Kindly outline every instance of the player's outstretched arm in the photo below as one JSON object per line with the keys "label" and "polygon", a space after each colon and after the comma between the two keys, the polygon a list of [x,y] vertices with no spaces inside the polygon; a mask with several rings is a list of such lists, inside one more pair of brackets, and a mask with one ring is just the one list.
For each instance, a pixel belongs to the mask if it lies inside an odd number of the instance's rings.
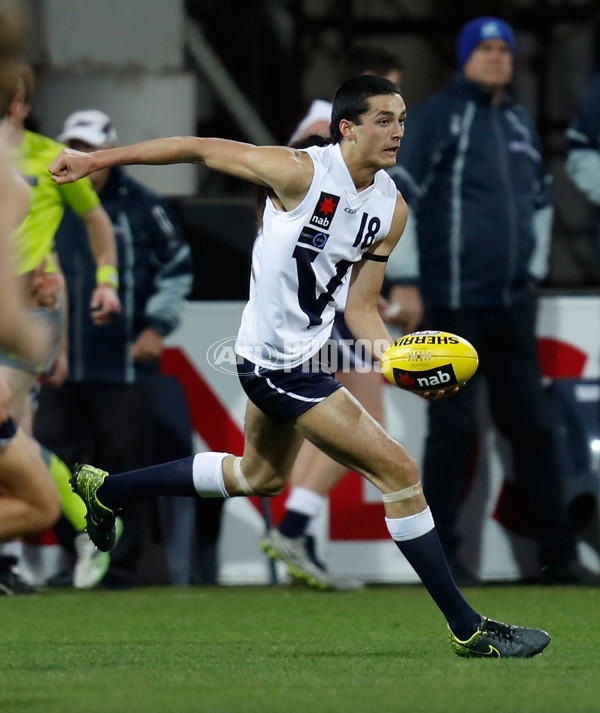
{"label": "player's outstretched arm", "polygon": [[[72,182],[96,170],[112,166],[140,164],[151,165],[162,165],[182,163],[205,163],[205,154],[210,154],[210,142],[219,140],[207,140],[194,137],[172,137],[136,143],[131,145],[101,150],[89,153],[84,153],[70,149],[63,149],[49,167],[50,172],[57,183],[65,183]],[[238,142],[227,142],[233,144]]]}
{"label": "player's outstretched arm", "polygon": [[308,189],[313,173],[312,161],[306,154],[287,147],[258,147],[245,143],[215,138],[183,137],[173,137],[142,142],[125,146],[84,153],[64,148],[49,167],[53,180],[59,184],[73,182],[97,170],[111,166],[140,164],[151,165],[164,165],[182,163],[197,163],[217,171],[229,174],[254,183],[272,187],[278,195],[294,200]]}

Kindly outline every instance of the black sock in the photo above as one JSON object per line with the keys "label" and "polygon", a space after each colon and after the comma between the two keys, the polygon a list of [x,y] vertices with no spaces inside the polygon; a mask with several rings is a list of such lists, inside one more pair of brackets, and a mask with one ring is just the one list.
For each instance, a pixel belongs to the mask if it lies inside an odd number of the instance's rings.
{"label": "black sock", "polygon": [[416,572],[429,593],[446,618],[453,633],[461,640],[469,639],[475,631],[480,620],[480,616],[468,603],[461,594],[452,577],[440,542],[436,530],[434,529],[421,536],[411,540],[396,541],[397,546]]}
{"label": "black sock", "polygon": [[307,525],[310,519],[310,516],[293,510],[286,510],[286,511],[282,520],[278,527],[280,533],[287,537],[294,538],[301,537],[304,533]]}
{"label": "black sock", "polygon": [[110,508],[114,508],[132,500],[147,496],[158,495],[169,495],[190,496],[197,495],[193,480],[193,467],[194,455],[183,459],[109,476],[98,490],[98,497],[101,503]]}
{"label": "black sock", "polygon": [[0,444],[7,445],[10,441],[17,433],[18,427],[14,419],[10,417],[0,425]]}

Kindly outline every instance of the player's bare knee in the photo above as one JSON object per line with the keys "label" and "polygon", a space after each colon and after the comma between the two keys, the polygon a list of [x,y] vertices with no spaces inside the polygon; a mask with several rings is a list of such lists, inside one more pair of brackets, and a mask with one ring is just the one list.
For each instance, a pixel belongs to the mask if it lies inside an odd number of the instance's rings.
{"label": "player's bare knee", "polygon": [[403,481],[411,484],[420,480],[420,470],[419,466],[414,458],[410,455],[406,454],[403,464],[403,468],[402,468],[404,477]]}
{"label": "player's bare knee", "polygon": [[382,474],[381,479],[386,490],[391,492],[414,485],[420,481],[420,469],[415,459],[408,454],[403,448],[402,451],[395,459],[393,465]]}
{"label": "player's bare knee", "polygon": [[255,495],[263,497],[271,497],[277,495],[284,489],[287,478],[274,468],[267,463],[262,462],[256,463],[250,463],[248,459],[240,458],[236,458],[233,463],[233,470],[238,486],[243,494],[248,495]]}
{"label": "player's bare knee", "polygon": [[279,474],[267,468],[261,470],[254,474],[255,477],[250,480],[252,490],[258,495],[264,497],[272,497],[277,495],[283,491],[287,480]]}
{"label": "player's bare knee", "polygon": [[394,470],[391,477],[383,478],[380,485],[383,500],[388,516],[392,516],[388,508],[397,508],[398,504],[405,508],[405,502],[417,498],[423,500],[423,490],[420,478],[420,470],[415,460],[407,454]]}
{"label": "player's bare knee", "polygon": [[258,488],[258,494],[264,497],[272,497],[280,494],[283,490],[286,484],[285,480],[280,479],[272,479],[267,482],[261,484]]}
{"label": "player's bare knee", "polygon": [[60,499],[50,497],[42,502],[30,505],[30,510],[27,517],[27,522],[23,527],[23,534],[30,535],[38,534],[52,528],[59,518],[61,514],[61,506]]}

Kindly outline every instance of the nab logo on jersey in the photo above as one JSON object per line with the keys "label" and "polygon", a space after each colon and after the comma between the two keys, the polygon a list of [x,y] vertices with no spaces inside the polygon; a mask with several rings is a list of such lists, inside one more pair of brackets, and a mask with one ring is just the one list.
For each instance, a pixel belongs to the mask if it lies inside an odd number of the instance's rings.
{"label": "nab logo on jersey", "polygon": [[322,192],[318,202],[309,221],[311,225],[315,225],[324,228],[329,228],[329,227],[337,209],[341,197]]}

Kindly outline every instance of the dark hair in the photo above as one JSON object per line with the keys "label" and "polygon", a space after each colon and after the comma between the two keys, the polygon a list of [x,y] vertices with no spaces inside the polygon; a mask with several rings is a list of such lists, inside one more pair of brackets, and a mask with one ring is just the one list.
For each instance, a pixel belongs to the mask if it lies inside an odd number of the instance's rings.
{"label": "dark hair", "polygon": [[396,70],[401,72],[404,68],[400,59],[391,52],[381,46],[363,45],[354,45],[342,58],[340,65],[339,81],[343,81],[349,78],[365,73],[372,74],[383,77],[389,73]]}
{"label": "dark hair", "polygon": [[388,80],[378,76],[364,74],[349,79],[341,84],[336,91],[333,101],[332,118],[330,127],[331,143],[339,143],[342,137],[339,127],[340,120],[344,119],[360,125],[360,116],[369,110],[368,99],[374,96],[400,94],[399,88]]}
{"label": "dark hair", "polygon": [[296,149],[305,149],[312,146],[317,146],[322,147],[331,143],[331,138],[316,134],[311,134],[302,136],[290,144],[290,147]]}
{"label": "dark hair", "polygon": [[[322,147],[331,143],[330,137],[326,137],[316,134],[311,134],[301,137],[290,144],[290,147],[296,149],[305,149],[312,146],[318,146]],[[258,186],[256,196],[256,209],[257,231],[261,228],[262,222],[262,216],[265,206],[267,197],[273,197],[274,194],[271,188],[267,186]]]}

